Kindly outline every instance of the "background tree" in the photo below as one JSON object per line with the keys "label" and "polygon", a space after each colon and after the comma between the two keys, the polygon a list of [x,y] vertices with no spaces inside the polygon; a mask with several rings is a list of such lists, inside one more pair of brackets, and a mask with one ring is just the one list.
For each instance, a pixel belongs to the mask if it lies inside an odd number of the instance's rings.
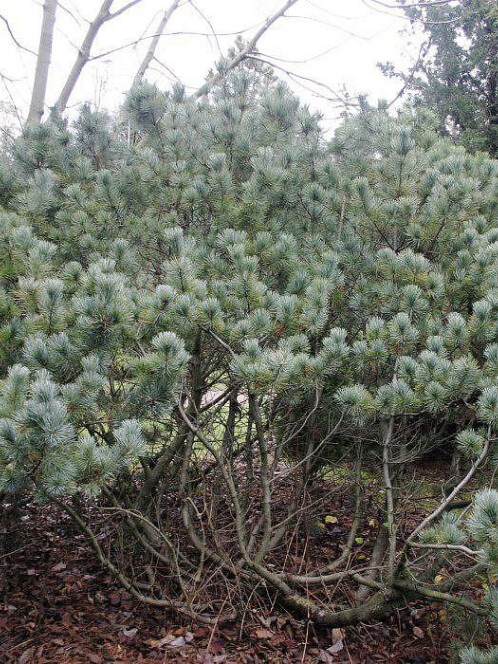
{"label": "background tree", "polygon": [[30,106],[27,121],[30,122],[40,122],[44,113],[45,105],[45,98],[51,60],[53,38],[55,27],[57,6],[58,4],[57,0],[45,0],[43,7],[43,15],[34,81]]}
{"label": "background tree", "polygon": [[381,66],[388,76],[396,77],[403,82],[403,91],[410,92],[410,99],[435,111],[439,117],[441,130],[457,138],[469,149],[484,149],[495,155],[498,150],[498,10],[494,0],[459,0],[455,2],[431,3],[400,2],[398,6],[402,8],[416,29],[422,30],[425,40],[414,67],[409,72],[400,72],[392,62]]}

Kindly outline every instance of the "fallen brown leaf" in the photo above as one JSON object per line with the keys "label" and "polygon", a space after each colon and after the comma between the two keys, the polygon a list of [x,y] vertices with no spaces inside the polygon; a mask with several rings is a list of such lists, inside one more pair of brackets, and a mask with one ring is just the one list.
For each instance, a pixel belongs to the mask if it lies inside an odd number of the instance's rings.
{"label": "fallen brown leaf", "polygon": [[152,648],[158,649],[164,647],[164,646],[169,644],[170,642],[174,640],[174,635],[170,634],[165,637],[161,639],[147,639],[144,643]]}
{"label": "fallen brown leaf", "polygon": [[125,637],[129,638],[133,638],[137,633],[138,629],[136,628],[131,628],[133,629],[126,630],[126,629],[122,632]]}
{"label": "fallen brown leaf", "polygon": [[423,630],[419,627],[418,626],[414,626],[412,631],[416,638],[423,639],[425,635]]}

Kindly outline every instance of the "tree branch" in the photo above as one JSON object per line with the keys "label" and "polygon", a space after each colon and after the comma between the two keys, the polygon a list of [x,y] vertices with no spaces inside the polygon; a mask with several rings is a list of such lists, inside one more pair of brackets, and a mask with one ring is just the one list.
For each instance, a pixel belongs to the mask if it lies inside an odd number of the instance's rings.
{"label": "tree branch", "polygon": [[410,544],[419,532],[426,528],[431,523],[445,510],[447,506],[454,498],[466,485],[474,475],[478,468],[486,457],[489,449],[489,441],[487,441],[478,459],[474,463],[466,475],[447,497],[442,501],[439,506],[420,523],[410,535],[405,542],[405,546]]}
{"label": "tree branch", "polygon": [[94,19],[90,24],[70,73],[54,106],[55,110],[62,113],[66,108],[70,97],[78,81],[84,67],[90,59],[91,49],[101,27],[107,22],[119,16],[143,0],[133,0],[125,5],[120,9],[112,13],[110,11],[114,0],[103,0],[102,4],[97,14]]}
{"label": "tree branch", "polygon": [[134,84],[135,84],[141,81],[143,77],[154,57],[160,39],[164,32],[165,28],[171,17],[178,7],[180,3],[180,0],[173,0],[173,1],[169,8],[165,10],[160,20],[155,34],[139,67],[134,79]]}
{"label": "tree branch", "polygon": [[11,38],[15,45],[22,50],[35,56],[39,55],[36,52],[21,44],[15,36],[12,30],[8,21],[4,16],[0,14],[0,20],[4,23]]}
{"label": "tree branch", "polygon": [[213,76],[202,86],[197,91],[194,96],[201,97],[209,93],[212,87],[218,83],[227,73],[235,68],[254,51],[260,39],[277,20],[283,16],[288,9],[298,2],[298,0],[287,0],[284,5],[265,21],[263,25],[250,40],[245,47],[230,60],[223,70]]}

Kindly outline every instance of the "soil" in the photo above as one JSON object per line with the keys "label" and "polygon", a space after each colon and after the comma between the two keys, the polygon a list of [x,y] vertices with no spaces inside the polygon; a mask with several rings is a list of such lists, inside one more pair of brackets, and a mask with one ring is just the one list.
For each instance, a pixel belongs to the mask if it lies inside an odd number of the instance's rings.
{"label": "soil", "polygon": [[[153,662],[240,663],[315,662],[361,664],[372,662],[392,662],[412,664],[445,663],[451,660],[451,637],[445,608],[427,603],[413,604],[374,624],[363,624],[343,630],[317,629],[275,607],[272,611],[264,607],[249,608],[237,621],[215,627],[189,623],[167,612],[142,605],[121,589],[100,566],[83,537],[71,532],[60,513],[49,506],[28,504],[22,518],[24,543],[14,552],[0,557],[0,661],[7,664],[88,663],[96,664]],[[326,546],[327,533],[323,537]]]}

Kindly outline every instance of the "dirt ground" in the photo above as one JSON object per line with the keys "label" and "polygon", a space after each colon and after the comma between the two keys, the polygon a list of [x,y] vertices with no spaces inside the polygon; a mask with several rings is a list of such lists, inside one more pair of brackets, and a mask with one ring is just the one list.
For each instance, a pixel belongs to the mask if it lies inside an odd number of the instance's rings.
{"label": "dirt ground", "polygon": [[47,506],[29,505],[23,518],[24,544],[16,551],[0,558],[0,661],[7,664],[89,662],[93,664],[155,662],[191,662],[207,664],[257,662],[313,662],[361,664],[371,662],[395,662],[413,664],[443,663],[450,661],[450,637],[445,610],[441,606],[421,603],[397,611],[385,621],[337,630],[315,628],[284,613],[278,608],[250,608],[235,622],[214,627],[183,622],[176,615],[141,605],[119,587],[100,567],[82,536],[68,535],[60,514]]}

